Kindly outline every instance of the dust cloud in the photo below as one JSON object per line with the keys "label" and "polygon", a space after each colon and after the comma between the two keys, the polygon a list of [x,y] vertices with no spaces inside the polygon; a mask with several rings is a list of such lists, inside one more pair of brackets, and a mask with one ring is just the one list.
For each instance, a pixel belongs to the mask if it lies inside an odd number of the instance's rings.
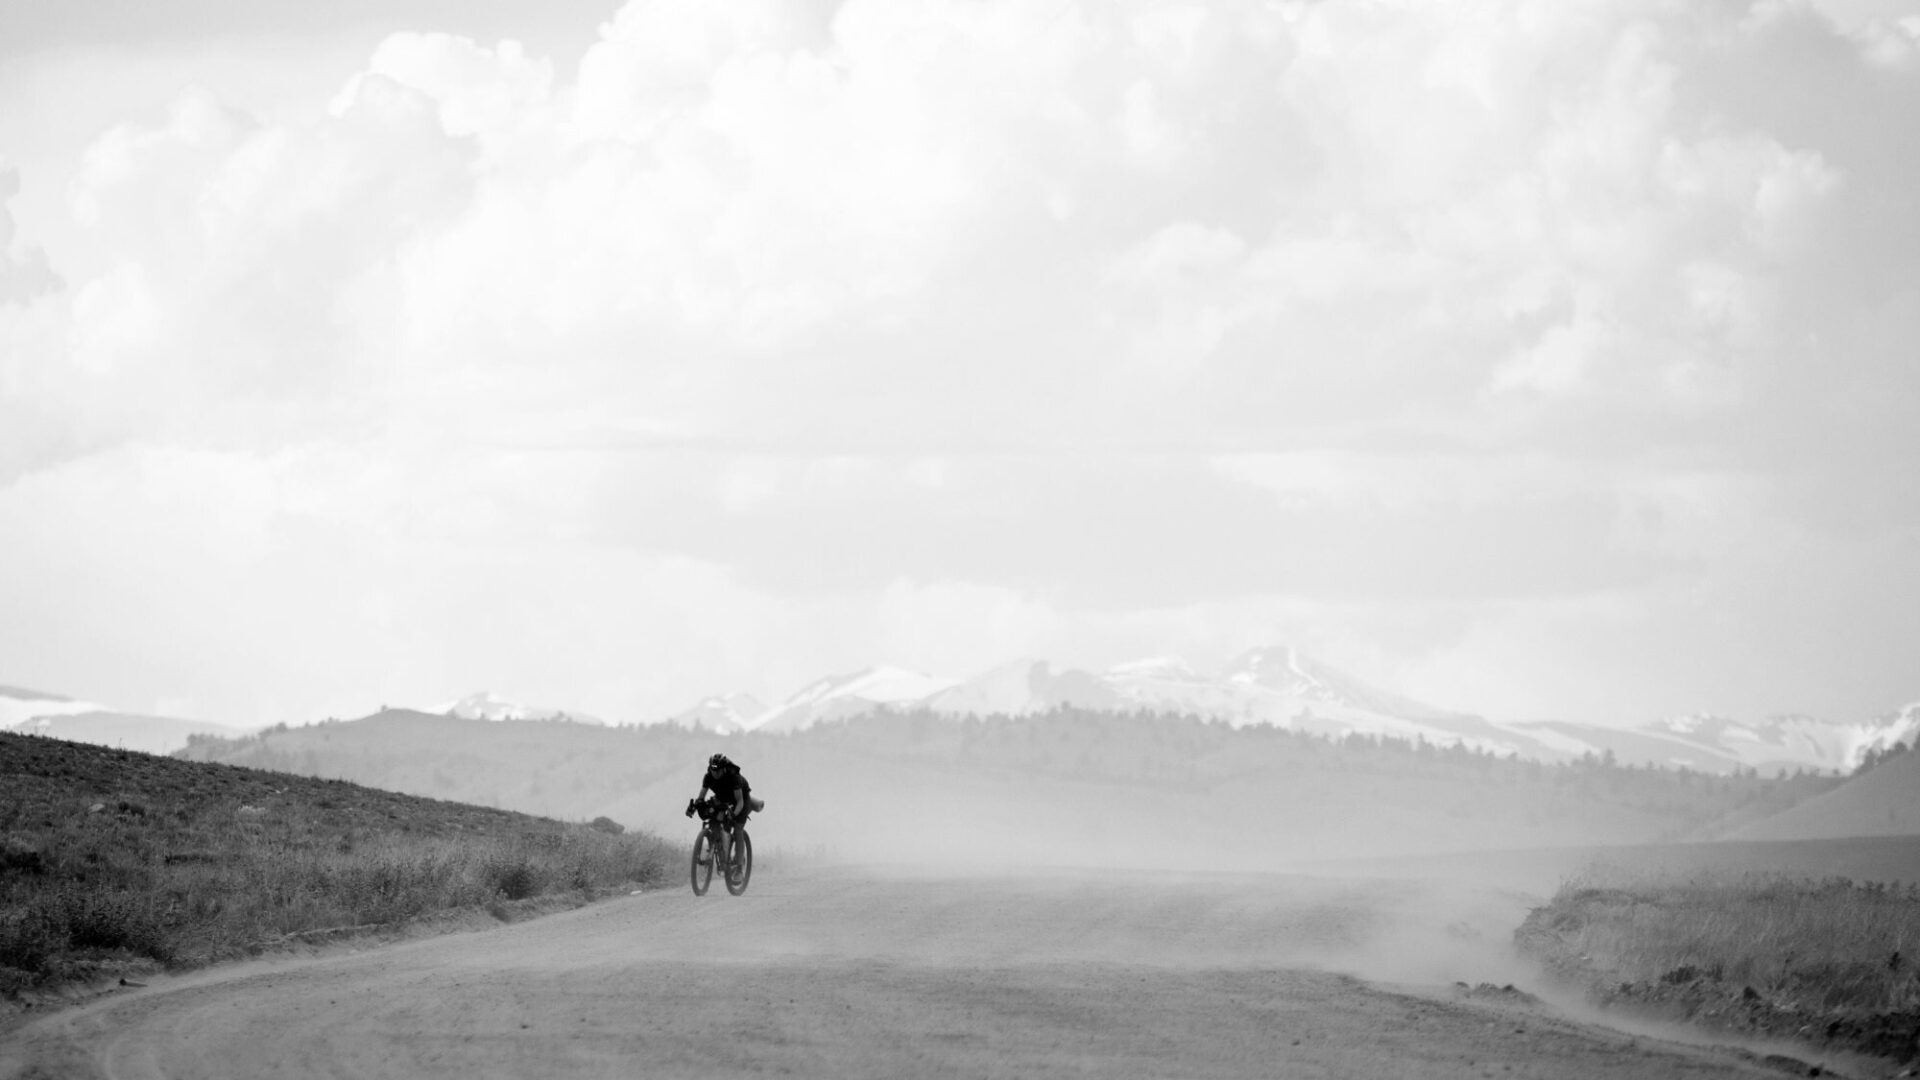
{"label": "dust cloud", "polygon": [[[1487,832],[1448,814],[1444,805],[1411,801],[1375,806],[1362,799],[1329,806],[1278,783],[1238,781],[1207,787],[1076,781],[1008,770],[951,769],[895,760],[860,761],[809,753],[794,745],[787,754],[744,761],[756,793],[769,804],[751,826],[757,845],[818,851],[865,864],[901,864],[962,870],[1043,866],[1082,869],[1288,871],[1307,861],[1424,854],[1460,848],[1468,836]],[[692,831],[676,813],[699,787],[699,774],[691,772],[635,794],[623,819],[671,836]]]}
{"label": "dust cloud", "polygon": [[[1188,786],[1078,781],[1037,773],[813,754],[797,740],[743,762],[767,807],[749,826],[769,872],[835,865],[856,876],[923,884],[930,890],[912,925],[892,926],[879,914],[849,940],[765,943],[831,955],[869,955],[884,940],[932,962],[1070,959],[1163,966],[1305,968],[1351,975],[1371,982],[1426,987],[1508,985],[1581,1013],[1513,945],[1513,933],[1529,913],[1608,850],[1571,829],[1563,846],[1498,848],[1499,834],[1448,812],[1446,797],[1403,792],[1397,803],[1376,806],[1359,799],[1318,805],[1274,778]],[[998,923],[970,897],[1008,888],[1081,912],[1082,918],[1040,940],[1023,936],[1018,924]],[[699,785],[693,769],[643,796],[651,805],[679,807]],[[1670,844],[1656,849],[1665,865],[1683,865],[1706,848]],[[678,816],[660,822],[668,836],[692,831]]]}
{"label": "dust cloud", "polygon": [[[1071,782],[1052,777],[935,769],[877,761],[869,768],[821,768],[817,761],[772,759],[750,762],[755,791],[769,803],[750,825],[757,849],[776,868],[793,862],[838,864],[857,874],[928,883],[954,891],[955,903],[937,905],[938,915],[899,937],[930,957],[946,939],[993,943],[1009,957],[1071,956],[1121,964],[1308,967],[1396,984],[1533,983],[1536,975],[1511,947],[1513,928],[1557,885],[1556,867],[1519,868],[1492,882],[1468,868],[1420,863],[1422,834],[1401,815],[1306,814],[1265,792]],[[1043,900],[1081,909],[1085,929],[1070,942],[1022,940],[1013,927],[974,926],[969,883],[999,890],[1011,881]],[[860,950],[858,941],[822,947]],[[1221,927],[1251,928],[1224,935]]]}

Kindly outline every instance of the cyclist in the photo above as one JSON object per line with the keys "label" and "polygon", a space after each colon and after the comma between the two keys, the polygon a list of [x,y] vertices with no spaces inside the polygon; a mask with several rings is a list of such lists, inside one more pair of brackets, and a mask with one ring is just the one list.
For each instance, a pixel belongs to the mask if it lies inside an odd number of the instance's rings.
{"label": "cyclist", "polygon": [[696,811],[696,805],[709,796],[725,810],[722,825],[727,843],[731,845],[734,829],[744,824],[749,814],[763,808],[765,802],[752,797],[750,785],[737,765],[720,752],[710,757],[699,795],[688,803],[685,816],[691,817]]}

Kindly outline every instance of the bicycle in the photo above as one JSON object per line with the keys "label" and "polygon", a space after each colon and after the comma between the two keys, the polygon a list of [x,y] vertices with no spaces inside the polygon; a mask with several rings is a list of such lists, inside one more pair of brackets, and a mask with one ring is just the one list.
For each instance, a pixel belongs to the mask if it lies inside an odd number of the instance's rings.
{"label": "bicycle", "polygon": [[725,827],[726,809],[711,800],[689,803],[690,807],[700,818],[702,823],[693,845],[690,866],[690,883],[695,896],[704,896],[710,886],[715,861],[711,854],[725,849],[726,855],[722,857],[723,879],[728,892],[735,896],[742,895],[746,890],[752,871],[752,843],[742,824],[734,826],[729,844]]}

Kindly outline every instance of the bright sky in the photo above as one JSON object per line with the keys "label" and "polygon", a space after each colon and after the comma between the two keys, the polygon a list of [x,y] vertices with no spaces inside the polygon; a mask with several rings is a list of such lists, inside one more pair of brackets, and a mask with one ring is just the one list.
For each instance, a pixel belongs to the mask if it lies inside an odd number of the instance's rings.
{"label": "bright sky", "polygon": [[1211,666],[1255,645],[1288,643],[1397,692],[1493,716],[1633,723],[1691,710],[1865,720],[1920,696],[1920,1],[1342,0],[1252,3],[701,0],[286,3],[275,0],[0,5],[0,683],[233,724],[300,722],[488,690],[620,721],[655,718],[728,690],[779,699],[817,676],[886,663],[962,677],[1024,655],[1090,668],[1157,653]]}

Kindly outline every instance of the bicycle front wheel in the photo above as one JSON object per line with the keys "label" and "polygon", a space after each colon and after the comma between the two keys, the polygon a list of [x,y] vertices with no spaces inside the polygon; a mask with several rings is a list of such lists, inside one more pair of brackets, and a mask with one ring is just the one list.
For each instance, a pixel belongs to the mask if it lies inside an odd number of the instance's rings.
{"label": "bicycle front wheel", "polygon": [[713,869],[713,859],[707,831],[703,829],[696,837],[692,850],[690,869],[690,882],[693,893],[697,896],[705,895],[709,887]]}
{"label": "bicycle front wheel", "polygon": [[736,896],[743,894],[747,887],[752,872],[752,846],[750,838],[743,829],[736,829],[727,865],[725,881],[729,894]]}

